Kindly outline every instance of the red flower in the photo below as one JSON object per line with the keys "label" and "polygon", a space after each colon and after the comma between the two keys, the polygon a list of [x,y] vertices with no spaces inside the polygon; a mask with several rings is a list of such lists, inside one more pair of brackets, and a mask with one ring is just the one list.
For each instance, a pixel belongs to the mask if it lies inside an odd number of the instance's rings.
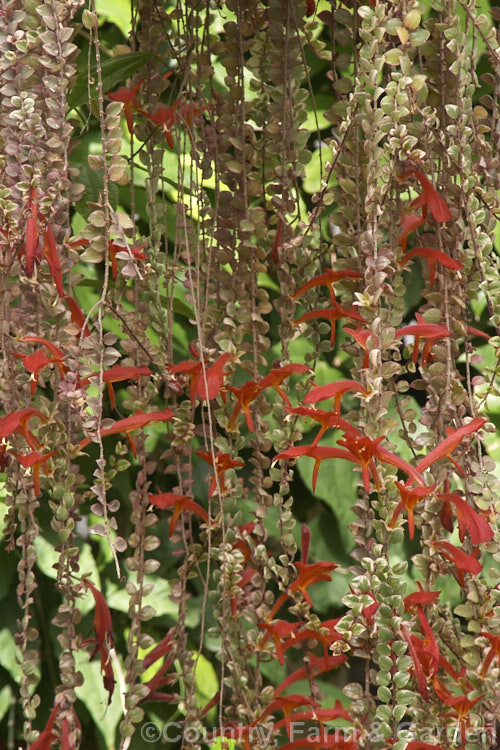
{"label": "red flower", "polygon": [[[151,375],[152,373],[148,367],[139,367],[115,365],[102,373],[102,380],[107,386],[111,406],[114,410],[116,406],[114,390],[112,383],[119,382],[126,380],[137,379],[142,376]],[[98,378],[100,373],[96,373],[82,380],[82,385],[86,385],[92,378]]]}
{"label": "red flower", "polygon": [[327,446],[312,445],[310,446],[295,446],[281,452],[272,460],[272,466],[279,460],[285,460],[296,458],[303,456],[311,457],[315,459],[312,477],[312,485],[313,491],[315,491],[320,465],[322,461],[331,458],[339,458],[353,461],[358,464],[357,460],[349,451],[345,451],[338,448]]}
{"label": "red flower", "polygon": [[421,486],[411,489],[399,482],[395,482],[400,494],[401,499],[396,508],[390,523],[390,527],[394,528],[396,521],[403,509],[407,510],[409,538],[414,539],[414,522],[413,509],[416,503],[422,499],[429,496],[434,489],[435,485],[429,486]]}
{"label": "red flower", "polygon": [[84,641],[82,645],[91,642],[95,641],[95,647],[90,657],[91,660],[98,652],[100,654],[101,666],[103,677],[104,685],[109,694],[108,702],[110,701],[113,693],[115,683],[110,658],[110,651],[114,646],[112,630],[112,622],[109,608],[102,593],[87,579],[82,579],[83,584],[90,590],[95,602],[95,609],[94,622],[95,638]]}
{"label": "red flower", "polygon": [[486,333],[480,330],[470,326],[467,326],[467,333],[471,336],[484,338],[488,340],[490,339],[490,336]]}
{"label": "red flower", "polygon": [[447,705],[453,708],[453,711],[444,714],[444,718],[453,717],[457,718],[459,724],[461,735],[461,739],[464,745],[466,744],[467,740],[466,730],[470,725],[469,717],[471,708],[482,698],[482,695],[472,700],[468,699],[466,695],[453,696],[450,694],[442,701]]}
{"label": "red flower", "polygon": [[52,749],[57,741],[57,737],[54,731],[54,725],[61,708],[61,703],[56,703],[52,710],[44,730],[40,734],[37,740],[30,744],[30,750],[52,750]]}
{"label": "red flower", "polygon": [[44,253],[49,265],[50,271],[58,293],[61,298],[65,298],[65,293],[62,278],[62,271],[59,257],[53,233],[50,224],[47,223],[44,235]]}
{"label": "red flower", "polygon": [[72,297],[68,295],[63,296],[63,300],[68,307],[69,308],[72,321],[80,330],[80,335],[83,329],[83,335],[86,337],[90,335],[90,330],[87,323],[86,324],[86,319],[77,301]]}
{"label": "red flower", "polygon": [[141,111],[136,99],[138,91],[144,80],[143,78],[137,85],[132,88],[123,87],[112,93],[108,93],[109,98],[114,101],[120,102],[124,104],[124,111],[128,128],[130,135],[134,132],[133,128],[132,107]]}
{"label": "red flower", "polygon": [[338,564],[326,561],[322,561],[316,563],[308,564],[301,562],[295,562],[294,564],[298,571],[298,577],[288,588],[286,592],[283,592],[274,605],[267,619],[271,620],[290,594],[300,591],[307,603],[312,607],[312,601],[307,591],[308,587],[318,582],[331,580],[331,572],[338,567]]}
{"label": "red flower", "polygon": [[26,455],[23,455],[15,451],[10,451],[18,460],[23,467],[27,469],[31,468],[33,472],[33,483],[36,498],[40,495],[40,471],[43,466],[45,473],[47,472],[44,465],[48,459],[57,454],[57,451],[52,451],[46,454],[43,454],[37,451],[34,451]]}
{"label": "red flower", "polygon": [[297,320],[292,322],[292,325],[296,326],[303,322],[319,318],[325,318],[330,321],[331,329],[331,334],[330,343],[333,348],[335,341],[335,321],[342,318],[348,318],[362,322],[365,322],[363,318],[354,310],[352,308],[346,309],[336,302],[332,302],[332,307],[328,308],[311,311],[303,315]]}
{"label": "red flower", "polygon": [[30,419],[35,416],[45,422],[48,420],[43,413],[36,409],[26,408],[18,411],[9,413],[4,417],[0,417],[0,448],[3,447],[5,452],[7,438],[14,433],[22,435],[32,450],[36,450],[42,447],[40,443],[28,428],[28,424]]}
{"label": "red flower", "polygon": [[422,188],[422,193],[412,202],[411,207],[415,209],[422,208],[423,217],[426,218],[428,208],[436,221],[441,222],[446,222],[452,219],[450,211],[445,199],[438,194],[426,176],[418,170],[414,169],[409,169],[405,173],[396,179],[403,181],[411,176],[415,176],[420,183]]}
{"label": "red flower", "polygon": [[211,400],[217,397],[223,385],[224,377],[228,374],[223,370],[228,361],[235,358],[235,355],[231,353],[224,353],[208,368],[205,367],[205,376],[203,373],[203,366],[202,362],[183,361],[177,365],[171,365],[167,367],[172,374],[185,373],[191,375],[190,394],[191,402],[194,403],[196,394],[203,400]]}
{"label": "red flower", "polygon": [[299,629],[305,623],[301,622],[292,623],[282,620],[275,620],[269,623],[259,623],[258,627],[267,631],[258,645],[259,650],[263,648],[270,637],[274,640],[276,651],[276,655],[281,666],[284,664],[284,639],[290,638],[288,642],[292,645],[295,641],[295,631]]}
{"label": "red flower", "polygon": [[315,630],[311,628],[307,628],[298,632],[293,632],[292,636],[283,645],[283,652],[304,640],[316,640],[323,645],[323,653],[325,660],[328,659],[329,649],[334,642],[344,641],[344,637],[336,631],[335,627],[341,618],[336,618],[328,621],[321,622],[321,627],[319,631]]}
{"label": "red flower", "polygon": [[[436,541],[431,543],[433,547],[439,550],[444,558],[455,565],[457,578],[461,586],[464,587],[464,573],[467,572],[477,575],[481,572],[482,566],[478,559],[474,556],[467,554],[447,541]],[[476,548],[475,554],[477,554],[479,548]]]}
{"label": "red flower", "polygon": [[269,372],[260,382],[263,389],[273,386],[288,406],[291,406],[290,400],[281,387],[282,382],[293,374],[304,374],[311,369],[305,365],[294,363],[290,363],[280,367],[272,368]]}
{"label": "red flower", "polygon": [[[134,456],[137,456],[135,444],[130,433],[137,429],[142,428],[152,422],[169,421],[174,417],[174,413],[169,408],[158,412],[146,412],[138,411],[132,416],[116,421],[113,427],[102,429],[100,435],[104,437],[118,433],[125,432],[130,443]],[[91,438],[84,438],[80,443],[81,450],[92,442]]]}
{"label": "red flower", "polygon": [[434,284],[435,276],[435,267],[436,263],[454,270],[461,270],[465,267],[459,262],[442,252],[432,248],[422,247],[417,247],[405,253],[399,262],[399,265],[403,265],[415,257],[422,257],[428,259],[429,269],[429,282],[431,286]]}
{"label": "red flower", "polygon": [[39,244],[38,217],[38,213],[36,193],[36,189],[32,187],[29,194],[28,205],[30,215],[27,220],[26,231],[25,256],[26,260],[26,274],[29,278],[33,276],[36,261],[40,263],[41,255],[41,248]]}
{"label": "red flower", "polygon": [[424,591],[421,589],[408,595],[404,599],[405,612],[416,612],[419,607],[434,601],[440,596],[440,592],[436,591]]}
{"label": "red flower", "polygon": [[205,522],[208,523],[208,515],[202,507],[189,496],[181,496],[172,492],[167,492],[158,494],[149,494],[148,497],[150,503],[162,509],[173,508],[173,512],[169,527],[169,536],[171,538],[180,515],[184,511],[188,511],[194,513]]}
{"label": "red flower", "polygon": [[[368,397],[369,393],[363,385],[351,380],[338,381],[322,386],[314,386],[313,390],[308,393],[304,399],[304,404],[313,404],[330,398],[334,398],[334,412],[339,416],[341,409],[341,400],[344,394],[351,391],[358,392]],[[343,329],[346,331],[349,329]]]}
{"label": "red flower", "polygon": [[419,471],[395,454],[382,447],[380,444],[384,436],[379,437],[374,440],[368,437],[358,437],[347,433],[344,440],[337,441],[339,445],[345,446],[348,450],[355,458],[357,463],[361,466],[364,485],[368,493],[370,491],[369,484],[369,472],[371,473],[377,488],[378,486],[378,475],[373,460],[374,456],[382,462],[396,467],[402,470],[410,477],[420,485],[425,486]]}
{"label": "red flower", "polygon": [[159,659],[171,650],[173,643],[171,632],[169,632],[152,650],[147,653],[143,660],[143,670],[146,670]]}
{"label": "red flower", "polygon": [[326,660],[321,656],[317,656],[310,654],[306,666],[300,668],[286,678],[276,687],[274,695],[277,696],[285,690],[292,684],[303,679],[312,680],[318,676],[346,662],[347,658],[346,654],[341,654],[329,655]]}
{"label": "red flower", "polygon": [[254,720],[250,726],[254,726],[261,722],[264,718],[278,710],[284,711],[284,724],[289,737],[291,734],[291,718],[293,718],[292,711],[300,706],[310,706],[317,709],[321,706],[313,698],[298,694],[291,694],[293,695],[279,696],[275,697],[262,713]]}
{"label": "red flower", "polygon": [[309,290],[315,287],[322,285],[328,286],[330,295],[330,299],[333,307],[335,304],[334,282],[335,283],[346,278],[362,278],[362,276],[359,272],[351,270],[337,271],[330,269],[326,269],[326,271],[318,276],[310,280],[304,284],[292,295],[292,299],[296,299]]}
{"label": "red flower", "polygon": [[357,429],[347,421],[343,419],[335,412],[330,412],[304,407],[298,407],[294,408],[288,408],[287,411],[291,414],[308,417],[318,422],[321,426],[312,444],[314,446],[318,444],[321,438],[328,429],[339,429],[344,431],[361,437],[361,435]]}
{"label": "red flower", "polygon": [[401,219],[402,230],[398,238],[398,243],[402,246],[403,253],[406,249],[408,235],[416,230],[426,222],[419,214],[411,214],[409,215],[404,215]]}
{"label": "red flower", "polygon": [[466,530],[468,530],[470,535],[471,541],[475,544],[490,541],[494,537],[494,532],[484,518],[471,508],[471,507],[465,500],[455,493],[444,493],[436,495],[438,499],[444,502],[453,504],[456,508],[459,526],[459,539],[463,542]]}
{"label": "red flower", "polygon": [[404,336],[409,335],[414,336],[414,344],[412,360],[417,363],[419,343],[421,338],[429,339],[425,344],[423,349],[421,361],[421,367],[425,366],[430,356],[430,351],[435,342],[443,337],[450,337],[451,333],[445,325],[441,324],[433,324],[427,323],[423,317],[417,312],[415,317],[418,323],[401,328],[396,332],[396,336]]}
{"label": "red flower", "polygon": [[369,366],[369,351],[367,347],[368,338],[372,337],[374,342],[374,346],[378,348],[378,337],[365,328],[358,326],[355,330],[348,327],[344,327],[344,332],[352,336],[356,342],[364,351],[362,366],[362,370]]}
{"label": "red flower", "polygon": [[147,255],[141,251],[147,246],[141,245],[136,247],[122,246],[110,241],[108,246],[111,262],[113,280],[116,280],[118,273],[117,253],[127,253],[131,257],[143,261],[147,260]]}
{"label": "red flower", "polygon": [[500,636],[496,636],[491,634],[487,632],[481,632],[481,635],[487,638],[490,643],[491,647],[486,656],[480,675],[484,678],[489,668],[492,661],[496,657],[500,664]]}
{"label": "red flower", "polygon": [[484,417],[476,417],[469,423],[455,430],[447,428],[448,437],[431,451],[428,455],[419,462],[416,468],[420,474],[427,468],[438,460],[445,457],[451,460],[460,473],[465,476],[463,469],[458,464],[450,455],[458,446],[465,437],[482,428],[487,421]]}
{"label": "red flower", "polygon": [[35,393],[38,383],[40,373],[50,364],[56,364],[63,379],[68,369],[64,362],[64,355],[61,350],[46,339],[36,336],[26,336],[23,340],[27,342],[41,342],[53,354],[52,358],[47,356],[44,349],[38,349],[29,355],[14,353],[15,356],[23,360],[23,365],[27,371],[31,373],[30,379],[31,383],[31,395]]}
{"label": "red flower", "polygon": [[229,430],[234,430],[238,414],[242,409],[249,432],[254,432],[254,426],[250,409],[250,403],[259,396],[263,389],[262,381],[258,382],[254,381],[248,381],[240,387],[230,386],[230,385],[225,388],[230,391],[236,396],[237,402],[235,405],[229,425]]}
{"label": "red flower", "polygon": [[196,454],[215,468],[215,473],[211,481],[209,488],[208,496],[211,497],[217,492],[218,488],[223,495],[226,490],[224,482],[224,473],[231,468],[243,467],[245,462],[232,459],[230,454],[219,452],[215,454],[215,461],[213,454],[209,452],[197,451]]}
{"label": "red flower", "polygon": [[345,439],[337,441],[339,445],[345,446],[348,450],[342,450],[334,447],[314,445],[308,446],[296,446],[281,452],[273,459],[273,465],[279,460],[307,456],[315,459],[312,480],[313,491],[315,491],[320,462],[330,458],[338,458],[351,461],[362,467],[362,476],[365,489],[370,492],[369,474],[371,474],[377,488],[381,485],[373,458],[376,457],[384,463],[387,463],[401,469],[420,485],[425,486],[422,478],[417,470],[398,456],[378,444],[383,440],[383,436],[373,440],[367,437],[361,437],[351,432],[345,434]]}
{"label": "red flower", "polygon": [[176,119],[175,114],[175,110],[178,104],[178,100],[170,107],[163,105],[159,105],[155,111],[151,114],[144,112],[142,113],[155,124],[161,126],[168,145],[170,149],[174,150],[174,142],[172,132],[171,132],[175,124]]}

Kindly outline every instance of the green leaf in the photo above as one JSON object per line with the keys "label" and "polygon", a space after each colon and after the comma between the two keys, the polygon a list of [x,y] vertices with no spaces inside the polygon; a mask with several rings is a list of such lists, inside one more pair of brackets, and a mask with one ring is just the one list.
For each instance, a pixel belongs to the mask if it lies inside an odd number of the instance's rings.
{"label": "green leaf", "polygon": [[192,309],[184,302],[180,299],[174,296],[173,303],[173,309],[175,313],[182,315],[188,318],[193,319],[194,317],[194,313]]}
{"label": "green leaf", "polygon": [[8,711],[13,701],[13,697],[12,690],[10,685],[5,685],[0,692],[0,722]]}
{"label": "green leaf", "polygon": [[[152,53],[144,52],[135,52],[110,58],[104,61],[101,66],[102,84],[104,93],[111,91],[121,83],[123,83],[153,58]],[[97,65],[93,64],[89,71],[86,67],[80,71],[68,97],[68,107],[74,108],[88,103],[89,95],[89,78],[95,82],[90,85],[90,98],[97,98],[97,80],[98,76]]]}
{"label": "green leaf", "polygon": [[[196,693],[197,703],[200,709],[204,708],[206,704],[210,702],[216,694],[219,689],[219,682],[214,668],[211,662],[202,654],[196,654],[195,657],[196,662],[195,677]],[[217,706],[214,706],[208,713],[208,718],[215,718],[217,711]]]}
{"label": "green leaf", "polygon": [[[352,510],[357,498],[357,481],[358,473],[354,471],[354,466],[351,462],[341,459],[327,459],[321,463],[315,493],[312,488],[312,473],[314,465],[314,459],[309,457],[301,457],[298,461],[298,470],[303,482],[312,494],[322,499],[333,511],[339,521],[339,530],[343,548],[347,551],[351,550],[354,544],[351,532],[346,527],[357,518]],[[329,431],[321,441],[321,445],[339,447],[336,441],[343,438],[343,431]]]}
{"label": "green leaf", "polygon": [[100,23],[106,21],[115,24],[120,30],[125,38],[128,39],[131,26],[131,5],[130,0],[104,0],[96,0],[95,4],[95,8],[99,18]]}
{"label": "green leaf", "polygon": [[[90,213],[88,202],[97,203],[104,188],[104,179],[102,170],[93,170],[86,164],[74,164],[79,168],[80,172],[78,179],[79,182],[85,185],[85,190],[81,198],[75,205],[77,212],[86,220]],[[117,208],[119,196],[117,185],[111,182],[108,185],[110,202],[113,209]]]}
{"label": "green leaf", "polygon": [[14,637],[9,628],[5,627],[0,630],[0,652],[2,655],[2,661],[1,666],[6,670],[7,670],[15,682],[19,684],[22,676],[22,672],[21,665],[18,660],[19,652],[14,640]]}
{"label": "green leaf", "polygon": [[[75,689],[76,695],[84,704],[91,715],[95,725],[103,736],[106,749],[115,747],[115,737],[116,729],[123,715],[119,697],[119,685],[116,686],[110,703],[107,707],[108,693],[104,686],[100,666],[100,662],[98,658],[90,662],[88,654],[81,650],[75,653],[75,667],[82,675],[84,679],[83,684]],[[116,665],[113,663],[113,669],[116,676]]]}
{"label": "green leaf", "polygon": [[[60,559],[60,555],[52,544],[42,536],[37,536],[34,541],[37,554],[37,566],[42,573],[53,580],[57,580],[57,571],[55,566]],[[81,543],[77,542],[75,546],[80,546],[79,565],[81,573],[89,575],[92,582],[95,586],[100,587],[100,578],[98,569],[93,555],[91,545],[85,542]],[[78,600],[78,607],[84,615],[94,608],[94,602],[91,596]]]}

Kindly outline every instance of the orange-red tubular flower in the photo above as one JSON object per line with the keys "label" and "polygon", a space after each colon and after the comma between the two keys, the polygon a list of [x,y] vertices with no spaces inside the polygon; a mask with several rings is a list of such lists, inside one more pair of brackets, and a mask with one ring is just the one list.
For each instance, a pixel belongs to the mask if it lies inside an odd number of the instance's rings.
{"label": "orange-red tubular flower", "polygon": [[29,421],[34,415],[46,423],[47,417],[39,410],[30,408],[26,408],[15,412],[12,412],[3,417],[0,417],[0,445],[6,446],[7,438],[14,434],[19,434],[23,436],[31,449],[35,451],[41,448],[41,444],[28,428]]}
{"label": "orange-red tubular flower", "polygon": [[292,322],[292,325],[296,326],[303,322],[305,322],[313,319],[324,318],[330,321],[331,329],[331,333],[330,342],[332,347],[334,346],[336,329],[335,328],[336,321],[339,319],[346,318],[362,322],[362,323],[367,322],[356,311],[351,308],[347,310],[335,301],[330,308],[315,310],[309,312],[303,315],[295,321]]}
{"label": "orange-red tubular flower", "polygon": [[54,236],[50,224],[47,225],[44,235],[44,253],[49,265],[50,271],[58,293],[62,299],[65,295],[62,278],[62,270]]}
{"label": "orange-red tubular flower", "polygon": [[101,666],[103,677],[104,685],[109,694],[108,702],[110,701],[113,693],[115,682],[109,654],[114,645],[112,630],[112,623],[110,611],[103,594],[87,579],[83,579],[83,583],[90,591],[94,599],[95,605],[94,625],[95,635],[95,639],[88,639],[82,643],[95,642],[95,647],[90,657],[91,660],[98,652],[100,654]]}
{"label": "orange-red tubular flower", "polygon": [[61,704],[57,702],[52,710],[44,730],[40,734],[37,740],[30,744],[29,750],[51,750],[57,741],[57,737],[54,731],[54,727],[55,721],[61,709]]}
{"label": "orange-red tubular flower", "polygon": [[487,421],[484,417],[476,417],[467,424],[455,430],[447,428],[448,437],[441,443],[437,446],[424,458],[418,463],[416,469],[420,473],[437,461],[442,458],[449,458],[463,476],[465,476],[463,469],[458,464],[450,455],[458,446],[465,437],[481,429]]}
{"label": "orange-red tubular flower", "polygon": [[226,389],[230,391],[235,395],[237,400],[235,405],[229,425],[229,429],[233,430],[236,424],[236,420],[241,410],[243,412],[247,426],[250,432],[254,432],[254,426],[252,416],[250,410],[250,403],[254,401],[260,394],[263,390],[262,382],[252,381],[248,381],[240,387],[230,386],[226,386]]}
{"label": "orange-red tubular flower", "polygon": [[358,392],[367,397],[369,394],[365,387],[355,381],[349,380],[338,381],[322,386],[316,386],[304,397],[304,404],[316,404],[317,402],[332,398],[334,399],[334,410],[337,415],[340,415],[341,405],[341,400],[344,394],[348,392]]}
{"label": "orange-red tubular flower", "polygon": [[331,581],[331,572],[338,567],[338,564],[327,561],[322,561],[315,563],[307,564],[299,561],[294,563],[298,571],[298,578],[288,587],[287,591],[283,592],[275,603],[267,619],[271,620],[290,594],[300,591],[307,603],[312,607],[312,601],[307,591],[308,587],[320,581]]}
{"label": "orange-red tubular flower", "polygon": [[320,465],[323,460],[334,458],[339,458],[351,461],[360,465],[358,459],[349,451],[345,451],[338,448],[327,446],[312,445],[310,446],[295,446],[279,453],[273,460],[273,465],[279,460],[285,460],[297,458],[303,456],[311,457],[315,459],[312,477],[312,485],[313,491],[315,491]]}
{"label": "orange-red tubular flower", "polygon": [[442,338],[451,336],[449,329],[443,324],[435,324],[427,323],[423,317],[417,312],[416,316],[417,323],[403,327],[396,332],[396,336],[401,337],[409,335],[414,336],[414,345],[412,359],[416,364],[418,357],[419,342],[421,338],[428,339],[423,349],[421,361],[422,367],[426,364],[430,356],[430,350],[436,341]]}
{"label": "orange-red tubular flower", "polygon": [[425,219],[417,214],[410,214],[408,215],[404,215],[401,219],[401,232],[398,238],[398,243],[402,246],[403,253],[406,249],[408,236],[425,223]]}
{"label": "orange-red tubular flower", "polygon": [[[151,370],[147,367],[143,366],[139,367],[115,365],[102,373],[102,381],[106,384],[111,406],[114,410],[116,405],[113,383],[128,380],[137,379],[142,376],[152,375]],[[82,385],[86,385],[90,380],[100,377],[98,372],[82,380]]]}
{"label": "orange-red tubular flower", "polygon": [[63,296],[63,300],[69,309],[72,321],[80,330],[80,334],[83,329],[83,335],[86,337],[90,335],[90,330],[82,310],[77,301],[72,297],[68,295]]}
{"label": "orange-red tubular flower", "polygon": [[424,482],[419,471],[395,454],[389,451],[380,445],[383,436],[379,437],[374,440],[368,437],[358,437],[347,433],[343,440],[337,441],[339,445],[345,446],[358,460],[359,464],[362,468],[365,489],[369,492],[369,483],[368,472],[371,472],[377,486],[378,476],[373,463],[373,458],[375,457],[382,462],[393,466],[402,470],[410,477],[420,485],[425,486]]}
{"label": "orange-red tubular flower", "polygon": [[26,231],[25,256],[26,260],[26,274],[29,278],[34,274],[35,260],[40,260],[38,250],[39,246],[38,213],[36,193],[36,189],[31,187],[28,204],[30,212],[30,215],[27,220]]}
{"label": "orange-red tubular flower", "polygon": [[254,720],[250,726],[254,726],[261,722],[264,718],[278,710],[282,711],[284,715],[284,724],[289,737],[291,734],[291,720],[293,717],[292,710],[301,706],[310,706],[314,708],[319,708],[320,704],[310,697],[298,694],[293,695],[279,696],[274,698],[260,715]]}
{"label": "orange-red tubular flower", "polygon": [[427,216],[427,207],[436,221],[441,222],[445,222],[450,221],[452,217],[448,206],[445,199],[438,194],[428,179],[423,173],[416,169],[409,169],[397,179],[403,181],[411,176],[415,176],[420,183],[422,188],[422,193],[412,202],[411,207],[416,209],[421,208],[424,219]]}
{"label": "orange-red tubular flower", "polygon": [[274,695],[276,696],[280,694],[292,684],[300,680],[305,679],[311,680],[324,673],[346,662],[347,658],[346,654],[329,655],[326,661],[323,656],[317,656],[309,654],[309,659],[306,666],[300,668],[291,674],[276,687]]}
{"label": "orange-red tubular flower", "polygon": [[285,641],[288,637],[291,643],[295,638],[295,633],[305,622],[298,622],[292,623],[282,620],[275,620],[269,623],[259,623],[258,627],[262,628],[266,632],[262,639],[258,644],[260,651],[265,645],[271,636],[275,644],[276,654],[279,663],[282,667],[284,663],[284,649]]}
{"label": "orange-red tubular flower", "polygon": [[399,262],[399,265],[402,266],[415,257],[421,257],[427,259],[429,266],[429,282],[431,286],[434,284],[435,276],[435,269],[436,263],[453,270],[461,270],[464,268],[463,264],[455,260],[446,254],[433,248],[421,247],[417,247],[405,253]]}
{"label": "orange-red tubular flower", "polygon": [[40,470],[51,457],[57,454],[57,451],[52,451],[46,454],[43,454],[37,451],[34,451],[26,455],[23,455],[15,451],[10,451],[17,459],[22,466],[27,469],[31,467],[33,474],[33,483],[36,498],[40,495]]}
{"label": "orange-red tubular flower", "polygon": [[466,531],[468,531],[472,542],[476,544],[489,541],[493,538],[494,534],[493,530],[482,516],[478,513],[461,497],[454,493],[441,493],[436,496],[439,500],[453,504],[456,509],[459,527],[459,534],[460,542],[464,540]]}
{"label": "orange-red tubular flower", "polygon": [[284,380],[294,374],[304,374],[310,371],[310,367],[296,363],[289,363],[282,366],[271,369],[268,374],[259,381],[263,389],[266,389],[272,387],[278,392],[288,406],[291,406],[290,400],[281,387]]}
{"label": "orange-red tubular flower", "polygon": [[356,342],[364,351],[362,366],[362,370],[369,366],[369,350],[367,347],[368,338],[373,337],[374,346],[378,348],[378,337],[366,328],[359,326],[355,329],[352,329],[346,326],[344,328],[344,332],[352,336]]}
{"label": "orange-red tubular flower", "polygon": [[[446,541],[436,541],[431,543],[433,547],[439,550],[444,558],[454,564],[456,570],[457,578],[461,586],[464,587],[464,573],[468,572],[474,575],[478,575],[482,569],[482,565],[476,557],[465,553],[459,548]],[[476,548],[476,555],[477,553],[479,548]]]}
{"label": "orange-red tubular flower", "polygon": [[132,108],[140,109],[136,98],[140,87],[145,79],[142,80],[132,88],[123,87],[112,93],[108,92],[108,96],[111,100],[123,103],[124,105],[124,111],[128,129],[130,134],[134,133],[132,114]]}
{"label": "orange-red tubular flower", "polygon": [[409,538],[414,539],[414,522],[413,509],[416,503],[424,498],[429,496],[434,489],[435,485],[429,486],[421,486],[414,488],[409,488],[399,482],[395,482],[400,494],[401,499],[394,511],[390,524],[393,529],[401,512],[405,509],[407,513]]}
{"label": "orange-red tubular flower", "polygon": [[331,269],[326,269],[326,271],[303,284],[292,296],[292,299],[296,299],[309,290],[315,287],[323,285],[328,286],[332,305],[335,305],[335,295],[333,285],[337,282],[341,281],[346,278],[362,278],[362,275],[358,272],[353,270],[335,271]]}
{"label": "orange-red tubular flower", "polygon": [[337,441],[339,445],[345,446],[347,450],[338,449],[334,447],[314,445],[308,446],[296,446],[281,452],[273,459],[273,464],[282,459],[289,459],[307,456],[315,459],[312,480],[313,491],[315,491],[320,464],[324,460],[332,458],[338,458],[351,461],[361,467],[363,482],[366,491],[370,493],[370,483],[369,479],[370,473],[377,488],[381,485],[373,457],[377,458],[384,463],[387,463],[401,469],[410,477],[420,485],[425,486],[424,481],[417,470],[398,456],[379,445],[383,439],[383,435],[375,440],[351,433],[346,433],[344,440]]}
{"label": "orange-red tubular flower", "polygon": [[173,508],[173,512],[169,527],[169,536],[171,538],[180,515],[184,510],[195,514],[203,521],[208,523],[208,514],[202,507],[189,496],[181,496],[172,492],[164,492],[166,493],[152,494],[148,495],[149,502],[153,505],[161,509],[166,509]]}
{"label": "orange-red tubular flower", "polygon": [[[109,428],[102,429],[100,435],[103,437],[124,432],[128,437],[134,456],[137,456],[135,444],[131,436],[131,432],[141,428],[153,422],[169,421],[174,417],[174,413],[169,408],[158,412],[147,412],[137,411],[134,415],[117,421]],[[79,443],[81,450],[92,442],[91,438],[85,438]]]}
{"label": "orange-red tubular flower", "polygon": [[[203,400],[211,400],[217,397],[223,385],[224,378],[227,374],[224,368],[229,361],[235,358],[235,355],[231,353],[223,353],[210,367],[206,367],[207,363],[188,361],[184,361],[176,365],[169,365],[168,368],[171,374],[189,374],[191,379],[190,386],[190,399],[193,404],[197,395]],[[203,364],[205,364],[205,376],[203,372]]]}
{"label": "orange-red tubular flower", "polygon": [[335,412],[329,412],[317,409],[302,407],[286,408],[289,413],[304,417],[309,417],[320,424],[321,428],[318,432],[313,442],[313,446],[317,445],[325,432],[329,429],[338,429],[347,433],[351,433],[361,437],[361,433],[352,425],[341,417]]}
{"label": "orange-red tubular flower", "polygon": [[109,242],[108,248],[111,261],[112,275],[113,280],[116,280],[118,273],[117,253],[125,253],[137,260],[146,261],[148,256],[142,251],[146,246],[142,245],[135,247],[123,246],[113,242]]}
{"label": "orange-red tubular flower", "polygon": [[172,151],[174,148],[174,141],[172,133],[176,120],[176,115],[175,111],[179,101],[177,99],[171,107],[164,105],[159,105],[152,114],[145,112],[142,113],[155,124],[161,126],[168,145]]}
{"label": "orange-red tubular flower", "polygon": [[215,473],[211,481],[209,488],[208,496],[211,497],[216,493],[218,481],[219,482],[221,494],[226,491],[224,483],[224,473],[231,468],[243,467],[245,462],[232,459],[230,454],[218,452],[215,455],[215,462],[212,453],[203,451],[198,451],[195,453],[212,466],[214,467]]}
{"label": "orange-red tubular flower", "polygon": [[485,658],[484,664],[480,674],[484,678],[495,656],[500,664],[500,636],[494,635],[487,632],[481,632],[481,635],[487,638],[490,643],[491,647],[488,652]]}
{"label": "orange-red tubular flower", "polygon": [[23,360],[23,365],[27,371],[31,373],[31,394],[34,394],[37,386],[40,374],[47,365],[52,364],[56,364],[60,374],[63,379],[68,369],[64,362],[64,354],[59,348],[46,339],[36,336],[26,336],[22,340],[29,343],[42,343],[49,351],[53,355],[52,358],[47,356],[43,349],[39,349],[29,355],[14,353],[15,356]]}

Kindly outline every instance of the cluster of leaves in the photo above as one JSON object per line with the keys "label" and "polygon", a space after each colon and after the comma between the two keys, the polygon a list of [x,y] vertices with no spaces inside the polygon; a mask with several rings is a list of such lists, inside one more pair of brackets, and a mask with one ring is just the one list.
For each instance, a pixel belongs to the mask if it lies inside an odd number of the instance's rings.
{"label": "cluster of leaves", "polygon": [[144,727],[178,724],[187,730],[178,746],[258,750],[266,747],[418,750],[477,746],[477,735],[493,743],[500,667],[497,437],[500,304],[495,224],[498,213],[498,113],[494,100],[500,67],[494,12],[487,3],[446,0],[407,4],[281,0],[214,3],[183,2],[93,3],[10,3],[3,14],[0,127],[4,184],[0,189],[2,325],[0,464],[5,529],[0,713],[11,746],[77,748],[150,747]]}

